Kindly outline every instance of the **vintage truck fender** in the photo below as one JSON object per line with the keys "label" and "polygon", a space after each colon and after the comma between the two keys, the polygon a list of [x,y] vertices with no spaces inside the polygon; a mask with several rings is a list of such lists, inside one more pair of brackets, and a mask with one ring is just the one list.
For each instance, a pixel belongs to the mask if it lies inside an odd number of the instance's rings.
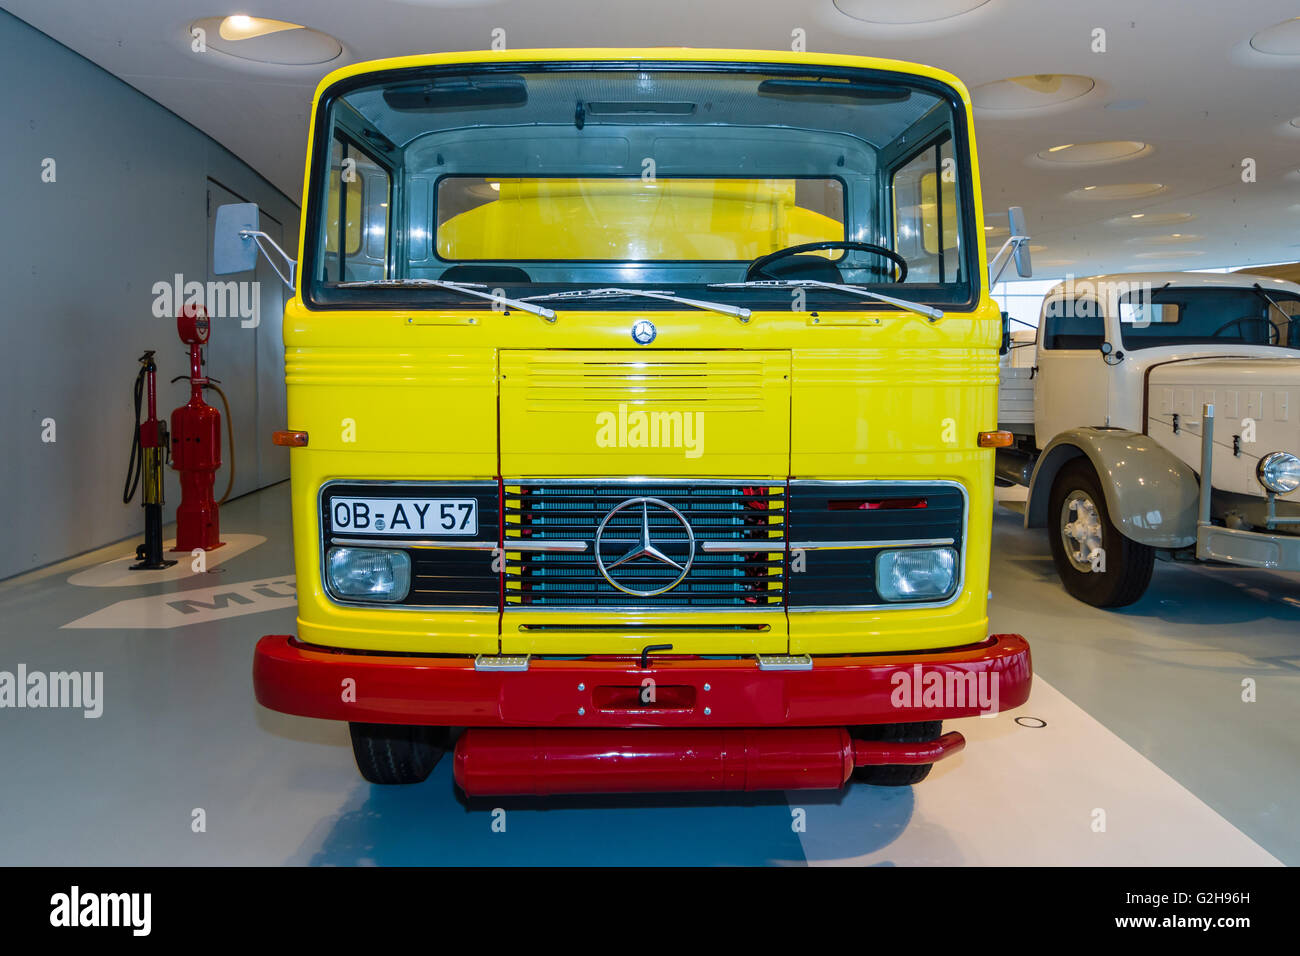
{"label": "vintage truck fender", "polygon": [[1048,525],[1051,487],[1060,469],[1073,458],[1086,457],[1098,473],[1111,519],[1125,536],[1139,543],[1161,549],[1183,548],[1195,543],[1198,512],[1199,481],[1191,467],[1148,436],[1127,429],[1082,427],[1067,430],[1054,437],[1038,458],[1031,478],[1025,516],[1025,527],[1043,527]]}

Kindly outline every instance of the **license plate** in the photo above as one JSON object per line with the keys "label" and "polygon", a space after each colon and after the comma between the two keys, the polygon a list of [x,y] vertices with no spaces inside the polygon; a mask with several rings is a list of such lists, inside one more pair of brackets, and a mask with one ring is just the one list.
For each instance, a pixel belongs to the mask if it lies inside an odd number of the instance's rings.
{"label": "license plate", "polygon": [[398,498],[332,497],[329,504],[332,534],[471,536],[478,534],[477,501],[472,498]]}

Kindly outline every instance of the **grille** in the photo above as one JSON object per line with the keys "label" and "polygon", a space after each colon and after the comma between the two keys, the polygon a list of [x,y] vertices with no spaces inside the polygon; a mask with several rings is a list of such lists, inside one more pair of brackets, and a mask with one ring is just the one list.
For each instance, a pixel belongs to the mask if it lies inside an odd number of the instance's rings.
{"label": "grille", "polygon": [[[780,606],[784,598],[784,485],[697,482],[685,483],[543,482],[506,484],[504,506],[506,566],[505,601],[507,607],[695,607],[754,608]],[[601,535],[601,554],[610,575],[624,587],[637,591],[651,591],[670,586],[681,574],[680,569],[646,556],[613,567],[622,556],[638,549],[644,532],[664,556],[684,566],[689,555],[689,535],[673,512],[657,503],[620,505],[643,498],[670,505],[689,524],[695,538],[694,558],[681,581],[663,593],[651,595],[629,594],[611,585],[599,571],[594,549],[598,529],[608,517]],[[527,542],[533,547],[549,542],[585,542],[585,549],[578,552],[511,550],[511,541]],[[706,551],[705,543],[741,546],[753,542],[753,549]]]}

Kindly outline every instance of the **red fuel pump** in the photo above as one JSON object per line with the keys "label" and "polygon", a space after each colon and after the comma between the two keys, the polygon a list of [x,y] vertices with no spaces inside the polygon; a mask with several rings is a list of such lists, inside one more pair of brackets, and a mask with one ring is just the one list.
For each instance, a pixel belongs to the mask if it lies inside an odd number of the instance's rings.
{"label": "red fuel pump", "polygon": [[[139,359],[141,366],[134,385],[135,422],[132,435],[132,444],[122,502],[130,503],[143,480],[142,503],[145,513],[145,543],[137,547],[136,554],[139,563],[130,566],[131,570],[154,570],[166,568],[177,563],[162,557],[163,466],[168,444],[167,425],[156,416],[156,366],[153,350],[148,350]],[[148,416],[142,421],[142,405],[147,400],[144,411]]]}
{"label": "red fuel pump", "polygon": [[219,412],[204,401],[202,392],[209,382],[202,369],[202,349],[210,336],[210,320],[202,305],[186,304],[177,315],[177,328],[181,341],[190,346],[190,375],[191,395],[188,403],[174,410],[171,416],[172,465],[180,474],[182,498],[177,510],[177,530],[174,551],[189,552],[196,548],[208,551],[220,547],[218,506],[213,494],[215,473],[221,464],[221,417]]}

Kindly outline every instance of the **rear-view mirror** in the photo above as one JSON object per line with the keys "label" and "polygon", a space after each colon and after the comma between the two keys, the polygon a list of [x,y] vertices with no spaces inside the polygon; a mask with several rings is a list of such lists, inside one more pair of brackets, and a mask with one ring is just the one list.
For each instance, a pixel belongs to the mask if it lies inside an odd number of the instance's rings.
{"label": "rear-view mirror", "polygon": [[[1018,275],[1023,278],[1030,278],[1032,274],[1031,256],[1028,242],[1021,242],[1016,245],[1014,252],[1014,259]],[[1018,206],[1009,207],[1008,214],[1010,232],[1011,236],[1029,236],[1023,208]]]}
{"label": "rear-view mirror", "polygon": [[257,243],[249,233],[258,231],[259,225],[258,207],[256,203],[224,204],[218,208],[215,221],[213,245],[213,273],[219,275],[251,271],[255,268],[258,254]]}

